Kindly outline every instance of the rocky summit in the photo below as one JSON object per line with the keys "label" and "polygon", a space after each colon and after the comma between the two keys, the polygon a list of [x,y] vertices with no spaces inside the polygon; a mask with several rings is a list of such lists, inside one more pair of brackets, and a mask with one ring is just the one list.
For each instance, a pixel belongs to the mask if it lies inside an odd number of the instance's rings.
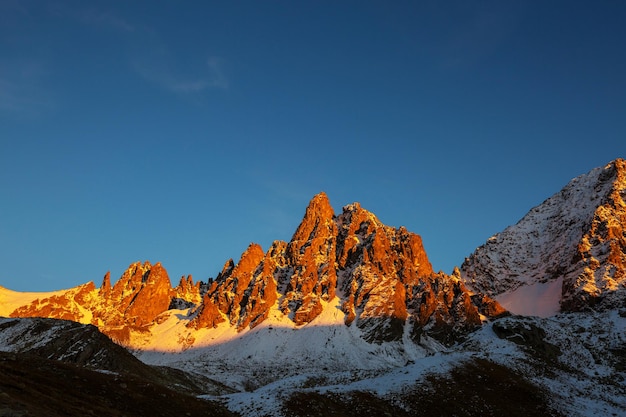
{"label": "rocky summit", "polygon": [[340,215],[336,217],[325,193],[320,193],[311,200],[304,217],[289,243],[276,240],[265,254],[257,244],[251,244],[236,265],[231,259],[209,288],[197,315],[189,324],[196,328],[216,325],[225,320],[238,329],[252,328],[264,320],[276,303],[281,313],[288,317],[297,325],[304,325],[313,321],[333,298],[340,296],[345,325],[355,325],[363,330],[366,340],[374,342],[398,340],[403,337],[405,326],[410,325],[409,335],[415,340],[424,332],[446,343],[480,325],[479,306],[472,302],[470,294],[458,277],[434,273],[419,236],[402,228],[394,228],[383,225],[375,216],[355,203],[344,207]]}
{"label": "rocky summit", "polygon": [[215,279],[194,284],[191,277],[183,277],[177,287],[172,287],[166,269],[159,263],[139,262],[131,265],[113,286],[107,272],[99,290],[91,283],[20,306],[11,312],[12,317],[52,317],[93,324],[122,344],[133,346],[133,333],[149,334],[151,326],[160,323],[162,314],[172,309],[189,309],[185,327],[196,330],[216,328],[223,322],[240,332],[254,328],[275,311],[288,318],[296,327],[312,323],[337,296],[345,326],[357,326],[366,341],[374,343],[397,341],[406,336],[418,344],[424,334],[444,344],[450,344],[481,325],[481,316],[494,317],[505,312],[495,301],[471,295],[458,275],[435,273],[424,250],[420,236],[405,229],[386,226],[373,214],[356,203],[345,206],[340,214],[336,215],[325,193],[319,193],[310,201],[302,221],[289,242],[275,241],[266,252],[257,244],[250,244],[237,263],[229,259]]}

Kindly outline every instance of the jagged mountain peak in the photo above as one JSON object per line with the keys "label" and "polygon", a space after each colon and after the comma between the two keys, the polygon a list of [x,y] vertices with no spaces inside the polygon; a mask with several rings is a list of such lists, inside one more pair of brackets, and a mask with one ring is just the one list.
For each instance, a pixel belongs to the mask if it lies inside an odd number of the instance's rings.
{"label": "jagged mountain peak", "polygon": [[624,230],[626,223],[626,160],[616,159],[605,166],[596,168],[573,179],[560,191],[529,211],[518,223],[493,236],[464,261],[461,270],[463,278],[473,289],[497,297],[514,311],[528,314],[549,315],[561,310],[583,310],[601,302],[609,306],[620,302],[613,299],[623,299],[626,271],[626,234]]}
{"label": "jagged mountain peak", "polygon": [[[404,332],[403,328],[408,319],[418,327],[427,325],[434,314],[448,319],[439,320],[438,326],[445,322],[453,328],[456,319],[451,316],[451,309],[459,300],[438,295],[439,289],[458,287],[459,294],[468,292],[454,283],[455,278],[444,275],[435,277],[419,236],[408,231],[404,227],[396,228],[383,225],[374,214],[362,208],[359,203],[347,204],[339,216],[335,216],[327,195],[321,193],[313,197],[290,243],[276,242],[262,258],[259,248],[252,268],[246,268],[247,274],[236,271],[239,266],[231,263],[225,268],[230,272],[220,274],[208,294],[211,301],[197,318],[215,326],[224,314],[241,330],[249,325],[254,326],[269,314],[272,300],[276,300],[280,311],[297,325],[304,325],[313,321],[322,313],[324,306],[338,294],[342,297],[341,307],[347,326],[356,323],[366,334],[369,341],[399,340]],[[464,308],[474,309],[467,317],[478,317],[476,307],[469,302]],[[419,308],[424,303],[440,303],[443,307]],[[240,264],[246,259],[249,248],[240,260]]]}
{"label": "jagged mountain peak", "polygon": [[375,214],[363,208],[360,203],[354,201],[354,203],[346,205],[342,209],[342,213],[338,216],[337,221],[338,226],[342,229],[350,228],[354,231],[359,231],[359,233],[371,233],[372,230],[384,226],[378,219]]}
{"label": "jagged mountain peak", "polygon": [[292,237],[291,242],[302,241],[307,241],[315,236],[319,237],[323,235],[326,236],[333,233],[335,213],[325,192],[320,192],[311,199],[307,207],[303,218]]}
{"label": "jagged mountain peak", "polygon": [[313,196],[309,203],[307,209],[307,213],[311,210],[319,210],[323,212],[333,211],[328,195],[323,191],[322,191],[317,194]]}
{"label": "jagged mountain peak", "polygon": [[[113,286],[108,272],[99,291],[92,285],[78,295],[66,294],[73,309],[69,318],[94,324],[115,340],[132,346],[149,338],[153,327],[168,321],[176,308],[189,310],[179,318],[186,332],[228,327],[240,332],[251,330],[271,316],[298,328],[320,320],[325,309],[337,309],[333,317],[359,332],[366,341],[378,343],[411,340],[418,343],[429,334],[448,345],[480,324],[479,308],[458,278],[434,273],[419,236],[402,228],[383,225],[376,216],[356,203],[346,205],[340,215],[336,216],[327,195],[320,192],[311,200],[290,242],[275,241],[265,253],[259,244],[251,243],[236,262],[228,260],[215,280],[194,284],[190,277],[182,278],[177,287],[172,288],[167,272],[160,263],[138,262],[131,264]],[[47,310],[38,302],[15,313],[46,316]],[[187,348],[195,343],[195,337],[190,333],[183,337],[180,332],[180,348]]]}
{"label": "jagged mountain peak", "polygon": [[305,211],[302,223],[306,223],[306,220],[318,220],[324,222],[328,222],[333,220],[335,216],[334,210],[330,203],[330,200],[325,192],[320,192],[313,197],[310,201]]}
{"label": "jagged mountain peak", "polygon": [[259,264],[265,255],[264,251],[260,245],[255,243],[251,243],[241,256],[239,261],[236,266],[231,273],[236,274],[248,274],[252,273]]}

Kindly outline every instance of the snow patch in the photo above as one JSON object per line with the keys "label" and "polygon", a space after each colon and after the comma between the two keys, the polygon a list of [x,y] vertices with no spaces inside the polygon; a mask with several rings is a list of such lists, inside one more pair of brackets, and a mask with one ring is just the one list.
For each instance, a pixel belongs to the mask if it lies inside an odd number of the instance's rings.
{"label": "snow patch", "polygon": [[543,283],[536,283],[519,287],[515,290],[504,293],[494,298],[506,309],[515,314],[528,316],[549,317],[558,314],[560,310],[560,305],[563,277],[560,277],[556,280]]}

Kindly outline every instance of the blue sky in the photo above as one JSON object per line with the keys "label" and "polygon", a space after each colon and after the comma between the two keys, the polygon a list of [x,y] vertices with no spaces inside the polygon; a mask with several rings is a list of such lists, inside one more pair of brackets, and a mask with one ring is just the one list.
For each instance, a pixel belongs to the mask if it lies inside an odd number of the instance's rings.
{"label": "blue sky", "polygon": [[292,2],[40,1],[0,1],[0,285],[19,291],[45,291],[70,287],[92,280],[98,285],[108,270],[116,280],[130,263],[141,260],[161,261],[175,284],[182,275],[192,274],[196,281],[216,276],[228,258],[237,259],[251,241],[268,248],[273,240],[290,240],[312,195],[325,190],[336,212],[356,200],[390,226],[404,226],[421,236],[434,269],[448,272],[493,234],[514,223],[574,177],[626,154],[626,3],[619,1]]}

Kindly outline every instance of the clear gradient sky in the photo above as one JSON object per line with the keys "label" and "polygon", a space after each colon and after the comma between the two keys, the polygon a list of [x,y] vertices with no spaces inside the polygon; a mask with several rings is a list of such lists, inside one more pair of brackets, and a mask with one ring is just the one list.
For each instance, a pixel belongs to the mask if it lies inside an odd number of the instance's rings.
{"label": "clear gradient sky", "polygon": [[175,284],[182,275],[192,274],[196,281],[216,276],[228,258],[238,259],[251,241],[268,248],[273,239],[290,240],[312,195],[325,190],[336,212],[356,200],[390,226],[403,226],[421,235],[434,269],[449,272],[489,237],[519,220],[528,210],[559,190],[572,178],[626,154],[626,2],[622,1],[268,1],[50,1],[0,0],[0,285],[19,291],[46,291],[71,287],[92,280],[98,285],[109,269],[115,281],[130,263],[141,260],[161,261]]}

